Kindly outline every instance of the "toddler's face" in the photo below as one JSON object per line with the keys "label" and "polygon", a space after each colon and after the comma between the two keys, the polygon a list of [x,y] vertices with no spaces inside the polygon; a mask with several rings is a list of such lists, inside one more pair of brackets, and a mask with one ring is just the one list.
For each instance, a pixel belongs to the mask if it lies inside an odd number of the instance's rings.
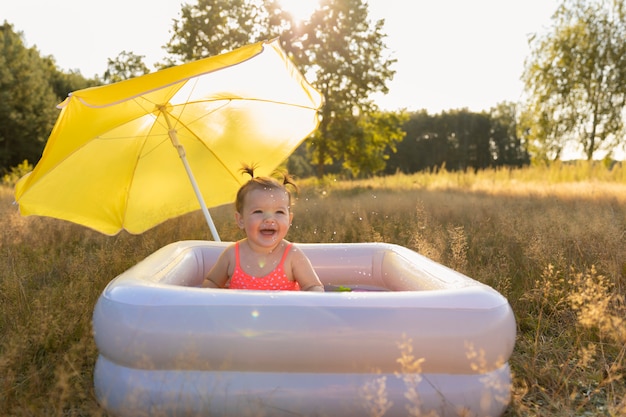
{"label": "toddler's face", "polygon": [[245,196],[242,213],[236,213],[236,219],[240,228],[244,229],[247,238],[256,244],[265,247],[272,247],[279,243],[286,235],[289,229],[293,215],[290,211],[289,202],[289,197],[284,190],[267,188],[269,189],[255,189],[251,191]]}

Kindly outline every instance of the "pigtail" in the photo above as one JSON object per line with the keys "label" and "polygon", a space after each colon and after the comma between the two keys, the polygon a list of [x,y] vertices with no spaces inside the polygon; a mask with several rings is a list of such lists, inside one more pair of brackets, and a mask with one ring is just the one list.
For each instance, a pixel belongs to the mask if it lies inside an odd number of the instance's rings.
{"label": "pigtail", "polygon": [[286,171],[284,171],[283,173],[282,171],[283,179],[283,185],[285,186],[289,185],[293,187],[297,194],[299,190],[297,185],[296,185],[294,177],[291,175]]}
{"label": "pigtail", "polygon": [[243,164],[242,168],[239,170],[242,172],[242,176],[244,174],[248,174],[251,178],[251,179],[255,178],[254,175],[254,171],[256,167],[255,165],[251,165]]}

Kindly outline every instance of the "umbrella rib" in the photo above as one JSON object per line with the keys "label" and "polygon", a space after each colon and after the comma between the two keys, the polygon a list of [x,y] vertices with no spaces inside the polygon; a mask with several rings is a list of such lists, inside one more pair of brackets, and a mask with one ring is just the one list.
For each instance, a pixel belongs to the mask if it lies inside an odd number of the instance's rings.
{"label": "umbrella rib", "polygon": [[[141,97],[158,90],[172,86],[179,83],[183,84],[192,79],[198,79],[203,76],[216,72],[224,71],[229,68],[239,66],[250,61],[261,54],[266,50],[265,45],[270,44],[276,40],[269,41],[260,41],[264,46],[254,53],[242,60],[205,71],[201,71],[157,87],[136,92],[131,96],[126,96],[118,100],[99,105],[89,103],[74,91],[68,95],[75,97],[84,105],[91,108],[104,108]],[[90,88],[90,90],[97,89],[108,89],[112,86],[120,86],[128,82],[132,82],[133,78],[112,84]],[[166,73],[171,68],[144,75],[143,77],[153,78],[160,74]],[[69,100],[65,100],[57,106],[61,108],[69,105]],[[210,59],[215,57],[204,58]]]}
{"label": "umbrella rib", "polygon": [[[191,129],[187,126],[201,119],[207,115],[204,115],[186,124],[180,118],[176,117],[169,112],[167,112],[168,117],[169,117],[175,121],[175,126],[182,126],[195,138],[202,144],[209,153],[213,155],[215,159],[230,175],[234,180],[238,182],[237,178],[222,159]],[[214,109],[213,112],[222,108],[234,101],[253,101],[265,103],[270,103],[309,110],[317,110],[317,107],[313,106],[309,106],[274,100],[251,98],[242,97],[238,98],[234,98],[215,100],[206,100],[206,102],[215,102],[225,100],[224,104]],[[189,105],[196,103],[196,101],[192,101],[184,100],[183,107],[179,114],[181,115],[184,113],[184,109]],[[189,96],[190,96],[193,89],[192,87]],[[162,108],[163,113],[167,111]]]}
{"label": "umbrella rib", "polygon": [[[253,101],[267,103],[271,103],[279,105],[285,105],[291,107],[301,108],[309,110],[313,109],[315,110],[319,107],[312,105],[310,106],[283,101],[264,99],[245,97],[231,97],[227,99],[217,99],[213,100],[209,99],[194,101],[190,99],[198,84],[200,78],[196,77],[193,81],[193,86],[190,88],[186,98],[183,102],[181,111],[180,112],[181,116],[184,113],[187,106],[199,102],[212,102],[224,100],[227,100],[226,104],[212,111],[218,110],[223,107],[234,101]],[[176,121],[178,124],[179,120],[175,118],[169,113]]]}
{"label": "umbrella rib", "polygon": [[[163,109],[162,112],[175,121],[177,126],[179,125],[184,127],[192,136],[202,144],[210,154],[212,154],[219,163],[231,176],[236,182],[237,179],[228,167],[220,157],[209,147],[206,144],[193,130],[188,128],[186,124],[181,121],[180,119]],[[223,105],[225,106],[228,104],[226,103]]]}
{"label": "umbrella rib", "polygon": [[[228,98],[221,98],[210,100],[201,100],[185,102],[184,107],[190,104],[201,103],[201,102],[208,103],[213,102],[226,101],[225,106],[231,102],[238,101],[243,101],[267,103],[271,103],[279,105],[284,105],[290,107],[299,108],[309,110],[314,110],[319,111],[318,106],[312,105],[298,104],[285,101],[274,100],[257,98],[243,97],[232,97]],[[217,111],[220,108],[216,108]]]}
{"label": "umbrella rib", "polygon": [[[224,101],[224,104],[214,109],[212,112],[218,111],[220,109],[235,101],[254,101],[262,103],[270,103],[278,105],[304,109],[309,110],[317,110],[317,107],[313,105],[309,106],[300,104],[291,103],[283,101],[243,97],[233,97],[226,99],[222,98],[213,100],[201,100],[193,101],[189,100],[198,82],[197,77],[192,88],[190,88],[187,97],[187,99],[182,102],[182,108],[178,115],[183,115],[187,106],[197,103],[204,102],[215,102]],[[212,154],[219,163],[231,176],[236,181],[238,181],[236,177],[221,158],[191,129],[189,129],[188,125],[192,124],[196,121],[201,119],[207,115],[204,115],[187,123],[182,122],[179,117],[174,116],[170,111],[169,113],[163,105],[160,110],[160,111],[168,114],[166,115],[175,121],[173,126],[174,130],[178,126],[182,126],[205,147],[208,152]]]}

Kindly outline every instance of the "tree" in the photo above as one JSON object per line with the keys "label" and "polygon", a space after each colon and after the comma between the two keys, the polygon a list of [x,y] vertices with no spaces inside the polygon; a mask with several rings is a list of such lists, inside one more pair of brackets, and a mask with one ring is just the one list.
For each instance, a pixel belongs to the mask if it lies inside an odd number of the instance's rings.
{"label": "tree", "polygon": [[114,59],[108,59],[108,66],[103,76],[105,82],[109,83],[113,83],[143,75],[148,74],[150,71],[143,61],[144,56],[134,54],[131,52],[123,51]]}
{"label": "tree", "polygon": [[164,49],[176,58],[168,60],[168,65],[187,62],[197,59],[221,54],[261,39],[261,30],[267,25],[266,14],[257,2],[246,0],[200,0],[195,4],[187,3],[183,5],[180,19],[174,20],[173,35]]}
{"label": "tree", "polygon": [[385,118],[376,116],[378,108],[369,98],[373,93],[389,91],[385,83],[396,73],[390,68],[396,61],[384,56],[386,48],[382,31],[384,20],[372,24],[368,19],[367,3],[363,0],[322,0],[310,19],[304,22],[297,22],[281,8],[276,0],[255,1],[251,0],[199,0],[197,5],[184,5],[181,19],[175,22],[172,38],[166,47],[167,51],[184,61],[222,53],[248,43],[279,36],[283,47],[293,61],[325,98],[320,127],[309,142],[309,153],[315,162],[317,175],[322,177],[326,165],[340,162],[352,173],[370,173],[375,166],[360,167],[359,164],[371,164],[359,151],[363,148],[354,146],[356,141],[375,154],[391,147],[402,135],[401,126],[390,129]]}
{"label": "tree", "polygon": [[488,112],[473,113],[466,109],[452,110],[431,116],[424,110],[410,114],[408,119],[402,126],[407,135],[397,145],[398,152],[390,156],[385,172],[390,174],[398,170],[405,173],[411,173],[423,170],[433,171],[445,166],[449,171],[470,169],[477,170],[501,166],[521,166],[529,163],[529,158],[524,143],[517,134],[516,115],[516,106],[511,103],[502,103]]}
{"label": "tree", "polygon": [[85,79],[80,72],[72,70],[68,72],[59,71],[54,60],[50,57],[43,57],[45,67],[46,67],[49,77],[50,86],[57,97],[57,102],[61,102],[73,91],[99,85],[102,83],[98,77],[94,79]]}
{"label": "tree", "polygon": [[33,163],[39,160],[46,140],[59,113],[55,106],[59,100],[51,86],[49,69],[47,64],[51,61],[42,59],[35,48],[25,48],[21,33],[14,32],[12,25],[6,22],[0,28],[0,168],[7,169],[28,160]]}
{"label": "tree", "polygon": [[[322,122],[309,143],[318,178],[324,174],[324,166],[338,160],[354,169],[359,163],[360,154],[356,153],[353,144],[355,138],[361,141],[368,141],[370,150],[375,152],[387,146],[381,136],[374,133],[366,133],[363,129],[375,127],[376,123],[363,123],[358,120],[376,120],[374,114],[379,110],[369,97],[374,92],[388,92],[387,81],[391,79],[395,73],[390,67],[397,61],[383,57],[386,48],[383,31],[384,20],[380,20],[371,25],[369,21],[367,4],[361,0],[321,0],[320,5],[309,21],[304,24],[299,42],[292,42],[293,45],[302,45],[302,53],[294,56],[307,55],[303,71],[313,78],[314,85],[322,92],[326,100],[322,113]],[[386,137],[391,144],[403,136],[398,124],[396,133]]]}
{"label": "tree", "polygon": [[626,97],[626,27],[622,1],[604,0],[563,0],[553,17],[552,32],[531,38],[531,54],[526,63],[523,78],[528,98],[521,120],[521,126],[532,151],[536,157],[544,159],[559,159],[568,143],[575,143],[589,161],[598,150],[610,151],[618,144],[623,132],[623,113]]}
{"label": "tree", "polygon": [[494,166],[511,166],[520,167],[530,163],[530,157],[526,148],[526,144],[518,133],[517,120],[517,105],[509,102],[502,102],[490,110],[490,135],[489,142],[491,155]]}
{"label": "tree", "polygon": [[389,157],[388,152],[396,153],[396,143],[403,139],[405,132],[398,128],[408,119],[407,113],[383,112],[375,111],[358,118],[353,134],[349,135],[345,151],[347,156],[344,160],[343,167],[349,171],[353,177],[375,174],[384,170]]}

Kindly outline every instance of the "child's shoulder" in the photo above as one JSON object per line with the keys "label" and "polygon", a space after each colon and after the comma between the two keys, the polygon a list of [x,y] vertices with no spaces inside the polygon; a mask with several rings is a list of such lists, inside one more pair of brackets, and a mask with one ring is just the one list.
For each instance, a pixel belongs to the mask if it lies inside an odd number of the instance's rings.
{"label": "child's shoulder", "polygon": [[286,241],[286,248],[285,250],[296,259],[300,259],[298,258],[305,255],[304,254],[300,247],[295,243]]}
{"label": "child's shoulder", "polygon": [[244,243],[248,240],[245,238],[234,242],[227,246],[225,250],[228,251],[234,252],[237,246],[241,247],[242,244],[246,244]]}
{"label": "child's shoulder", "polygon": [[235,258],[235,255],[236,247],[239,242],[234,242],[226,247],[223,251],[220,256],[224,258],[233,259]]}

